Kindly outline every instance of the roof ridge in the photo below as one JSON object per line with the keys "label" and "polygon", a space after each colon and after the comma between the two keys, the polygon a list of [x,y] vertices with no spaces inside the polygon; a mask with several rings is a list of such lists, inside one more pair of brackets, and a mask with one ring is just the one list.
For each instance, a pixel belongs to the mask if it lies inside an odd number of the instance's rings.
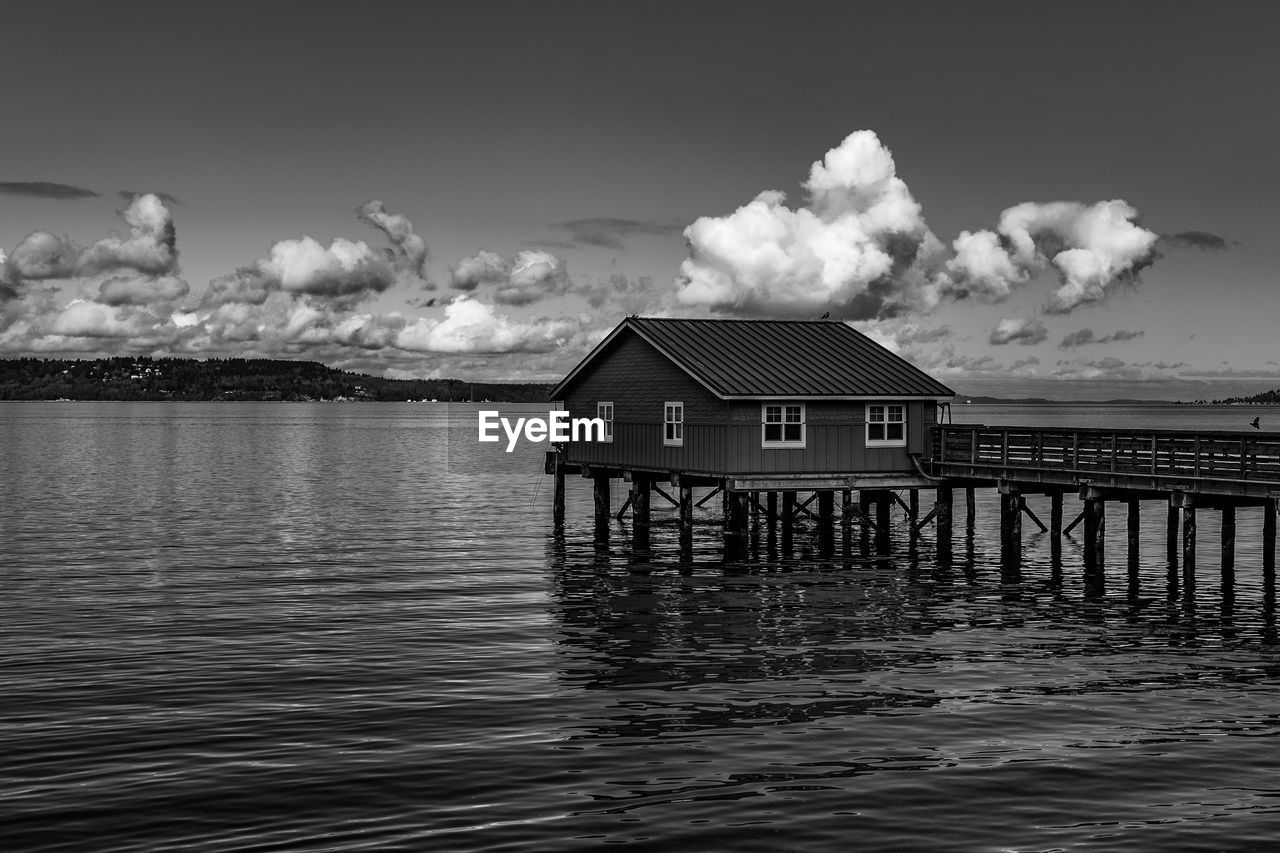
{"label": "roof ridge", "polygon": [[705,323],[775,323],[798,324],[819,324],[848,325],[844,321],[828,319],[779,319],[757,318],[690,318],[627,316],[626,320],[640,320],[654,322],[682,322]]}

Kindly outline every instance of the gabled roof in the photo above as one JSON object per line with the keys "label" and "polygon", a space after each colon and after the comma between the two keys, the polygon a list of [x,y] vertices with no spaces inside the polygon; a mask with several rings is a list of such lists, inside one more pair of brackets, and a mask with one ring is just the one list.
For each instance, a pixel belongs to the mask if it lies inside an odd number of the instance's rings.
{"label": "gabled roof", "polygon": [[604,354],[621,334],[635,333],[721,399],[768,398],[950,398],[956,393],[915,366],[840,321],[702,320],[666,319],[628,317],[552,390],[550,399],[561,399],[588,365]]}

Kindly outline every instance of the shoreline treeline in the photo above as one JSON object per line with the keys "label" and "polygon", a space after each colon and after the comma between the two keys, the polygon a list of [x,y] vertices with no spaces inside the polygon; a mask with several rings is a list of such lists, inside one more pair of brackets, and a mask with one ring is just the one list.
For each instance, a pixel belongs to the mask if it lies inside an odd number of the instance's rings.
{"label": "shoreline treeline", "polygon": [[176,358],[117,357],[91,360],[68,360],[28,358],[0,359],[0,400],[164,401],[298,401],[353,400],[388,402],[425,400],[460,401],[544,402],[552,385],[540,383],[492,383],[445,379],[394,379],[358,374],[331,368],[316,362],[236,358],[199,360]]}

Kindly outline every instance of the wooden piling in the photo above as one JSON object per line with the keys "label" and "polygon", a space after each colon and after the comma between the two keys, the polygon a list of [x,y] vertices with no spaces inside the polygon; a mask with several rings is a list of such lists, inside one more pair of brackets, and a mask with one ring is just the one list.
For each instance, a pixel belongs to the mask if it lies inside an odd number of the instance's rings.
{"label": "wooden piling", "polygon": [[611,520],[610,503],[610,477],[606,474],[595,473],[593,477],[593,489],[594,521],[597,534],[603,531],[607,532]]}
{"label": "wooden piling", "polygon": [[784,554],[788,554],[792,551],[793,545],[794,522],[796,514],[796,491],[782,491],[782,507],[780,524],[781,530],[781,547]]}
{"label": "wooden piling", "polygon": [[679,527],[681,536],[692,536],[693,528],[693,490],[691,486],[681,484],[679,491]]}
{"label": "wooden piling", "polygon": [[1176,566],[1178,561],[1178,547],[1179,508],[1175,503],[1171,495],[1166,518],[1166,543],[1167,561],[1170,566]]}
{"label": "wooden piling", "polygon": [[935,518],[939,559],[945,563],[950,561],[951,557],[952,539],[952,487],[940,486],[936,491]]}
{"label": "wooden piling", "polygon": [[975,489],[972,487],[965,487],[966,511],[966,527],[972,527],[975,522]]}
{"label": "wooden piling", "polygon": [[1084,546],[1085,580],[1085,592],[1088,597],[1100,597],[1105,592],[1105,501],[1100,497],[1092,494],[1085,499],[1084,513],[1085,541]]}
{"label": "wooden piling", "polygon": [[632,544],[633,552],[648,552],[650,545],[650,481],[643,477],[633,475],[630,498],[632,523]]}
{"label": "wooden piling", "polygon": [[1264,573],[1274,578],[1276,546],[1277,500],[1270,498],[1264,501],[1263,536],[1263,563]]}
{"label": "wooden piling", "polygon": [[557,527],[563,526],[565,518],[565,470],[559,453],[556,453],[554,465],[553,524]]}
{"label": "wooden piling", "polygon": [[886,556],[890,551],[890,513],[892,502],[890,494],[885,491],[877,493],[876,502],[876,533],[875,548],[877,556]]}
{"label": "wooden piling", "polygon": [[1228,584],[1234,577],[1236,514],[1235,507],[1230,505],[1224,505],[1221,511],[1221,533],[1220,537],[1221,557],[1221,569],[1224,585]]}
{"label": "wooden piling", "polygon": [[1131,581],[1135,581],[1139,571],[1140,561],[1140,505],[1138,500],[1130,498],[1127,502],[1127,546],[1128,568]]}
{"label": "wooden piling", "polygon": [[1187,504],[1182,507],[1183,521],[1182,525],[1183,531],[1183,581],[1185,594],[1189,599],[1193,597],[1195,582],[1196,542],[1196,510],[1194,505]]}
{"label": "wooden piling", "polygon": [[818,494],[819,551],[824,556],[830,556],[834,551],[834,492],[830,490],[822,490]]}
{"label": "wooden piling", "polygon": [[747,553],[749,529],[749,493],[738,491],[726,491],[727,516],[724,535],[726,555],[727,559],[739,559]]}
{"label": "wooden piling", "polygon": [[1105,502],[1099,498],[1090,496],[1084,500],[1084,560],[1087,575],[1102,574],[1105,569]]}
{"label": "wooden piling", "polygon": [[852,492],[849,488],[841,491],[841,520],[842,542],[842,554],[846,557],[852,556],[852,527],[853,515]]}
{"label": "wooden piling", "polygon": [[870,529],[866,522],[870,517],[871,499],[870,492],[860,489],[858,499],[860,513],[859,538],[860,553],[865,557],[870,554]]}
{"label": "wooden piling", "polygon": [[1008,569],[1017,569],[1021,562],[1022,540],[1021,532],[1022,496],[1014,492],[1000,492],[1001,565]]}
{"label": "wooden piling", "polygon": [[1051,563],[1058,564],[1061,559],[1061,547],[1063,512],[1063,493],[1055,491],[1050,495],[1050,541]]}

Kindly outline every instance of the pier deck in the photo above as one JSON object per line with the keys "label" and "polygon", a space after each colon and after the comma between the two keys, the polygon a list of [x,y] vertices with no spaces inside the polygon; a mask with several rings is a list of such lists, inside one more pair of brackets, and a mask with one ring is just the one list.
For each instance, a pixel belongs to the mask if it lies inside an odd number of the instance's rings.
{"label": "pier deck", "polygon": [[1027,492],[1038,486],[1065,489],[1082,486],[1210,497],[1268,499],[1280,496],[1280,433],[1200,432],[1169,430],[1118,430],[969,425],[939,425],[931,430],[930,474],[943,479],[998,481],[1021,484]]}

